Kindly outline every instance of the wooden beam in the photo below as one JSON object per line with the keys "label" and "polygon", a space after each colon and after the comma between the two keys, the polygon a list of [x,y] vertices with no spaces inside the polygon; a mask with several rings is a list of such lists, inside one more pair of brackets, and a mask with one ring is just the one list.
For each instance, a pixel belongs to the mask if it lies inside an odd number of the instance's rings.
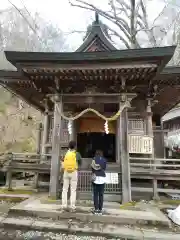
{"label": "wooden beam", "polygon": [[71,103],[78,104],[83,103],[87,104],[98,103],[96,104],[101,103],[107,104],[110,103],[117,103],[119,102],[118,98],[114,97],[106,98],[108,97],[91,97],[85,96],[87,97],[80,96],[78,97],[63,97],[63,102],[66,103]]}
{"label": "wooden beam", "polygon": [[[121,99],[122,95],[121,93],[115,94],[108,94],[100,93],[98,94],[80,93],[78,94],[64,94],[60,95],[62,98],[63,103],[71,103],[78,104],[83,103],[87,104],[98,103],[102,103],[106,104],[111,103],[119,103]],[[126,96],[131,99],[135,97],[137,95],[134,93],[127,93]],[[48,95],[49,97],[53,95]]]}
{"label": "wooden beam", "polygon": [[50,64],[45,65],[45,64],[42,65],[38,64],[31,66],[25,65],[27,66],[22,66],[23,71],[27,73],[38,73],[42,72],[42,73],[47,71],[55,74],[58,72],[69,71],[76,70],[74,71],[81,70],[93,70],[91,71],[98,70],[104,70],[121,69],[125,69],[150,68],[157,68],[158,66],[158,64],[153,62],[151,63],[146,63],[143,61],[139,61],[135,63],[134,64],[132,60],[131,62],[128,63],[128,64],[124,62],[115,62],[111,63],[111,62],[106,63],[102,62],[96,63],[90,63],[84,64],[80,63],[70,64],[62,63],[64,64],[56,64],[54,63],[51,67]]}
{"label": "wooden beam", "polygon": [[61,97],[76,97],[81,96],[85,97],[89,96],[94,97],[118,97],[125,96],[130,97],[132,96],[133,97],[137,95],[134,93],[73,93],[71,94],[60,94]]}

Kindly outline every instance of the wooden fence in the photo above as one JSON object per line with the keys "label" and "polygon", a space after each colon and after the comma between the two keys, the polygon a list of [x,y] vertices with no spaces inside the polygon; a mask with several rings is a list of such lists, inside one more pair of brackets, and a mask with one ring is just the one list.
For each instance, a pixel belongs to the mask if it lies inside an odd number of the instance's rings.
{"label": "wooden fence", "polygon": [[[141,193],[152,193],[153,197],[157,199],[159,194],[165,193],[166,194],[180,194],[180,159],[153,158],[134,157],[130,157],[129,160],[130,161],[131,177],[132,182],[136,179],[141,180],[142,183],[148,181],[152,183],[148,186],[144,187],[143,184],[139,186],[135,186],[132,184],[131,189],[132,192]],[[45,159],[50,155],[40,155],[33,153],[8,153],[10,154],[0,155],[1,170],[7,173],[6,181],[6,185],[8,189],[12,189],[12,173],[19,172],[33,172],[36,176],[39,174],[50,174],[50,161]],[[109,173],[118,174],[118,183],[113,183],[108,185],[106,189],[106,193],[113,194],[121,194],[121,171],[120,164],[108,164],[107,172]],[[91,192],[91,181],[87,181],[91,175],[91,170],[84,169],[79,171],[79,183],[78,188],[80,192]],[[38,188],[38,178],[34,177],[34,188]]]}
{"label": "wooden fence", "polygon": [[180,159],[176,159],[156,158],[138,158],[132,157],[134,158],[130,158],[131,174],[131,178],[141,179],[148,180],[152,180],[152,186],[150,187],[132,187],[132,192],[140,192],[153,193],[153,197],[158,200],[158,197],[159,193],[172,194],[180,194],[180,183],[179,185],[180,177]]}

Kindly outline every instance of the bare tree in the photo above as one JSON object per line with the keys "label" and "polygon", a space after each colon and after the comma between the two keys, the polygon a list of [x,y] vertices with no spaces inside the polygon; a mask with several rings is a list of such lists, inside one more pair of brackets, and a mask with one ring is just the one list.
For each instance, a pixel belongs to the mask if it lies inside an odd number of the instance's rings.
{"label": "bare tree", "polygon": [[1,48],[0,55],[1,70],[2,68],[6,69],[12,67],[5,59],[3,54],[4,50],[30,51],[63,51],[69,47],[65,44],[66,40],[62,31],[58,27],[51,24],[45,21],[38,13],[34,14],[34,18],[33,19],[36,24],[35,31],[33,31],[31,26],[23,19],[25,18],[29,19],[29,15],[25,9],[21,9],[21,16],[15,8],[11,8],[1,13],[0,24],[0,44]]}
{"label": "bare tree", "polygon": [[[0,55],[0,63],[1,69],[9,69],[13,67],[5,60],[4,54],[4,50],[31,51],[61,51],[67,48],[63,32],[58,27],[48,23],[37,13],[32,16],[30,16],[26,9],[17,9],[13,7],[0,12],[0,46],[1,50]],[[36,111],[33,107],[29,106],[0,86],[0,151],[31,151],[35,150],[35,144],[37,124],[42,120],[42,116],[40,112]],[[21,14],[18,12],[21,11]]]}
{"label": "bare tree", "polygon": [[[166,30],[163,26],[165,23],[159,20],[164,16],[164,12],[167,10],[171,3],[166,3],[162,10],[152,24],[150,24],[149,17],[147,12],[146,1],[144,0],[107,0],[109,8],[104,10],[94,4],[89,3],[89,1],[85,0],[69,0],[71,6],[77,7],[88,10],[97,12],[104,18],[109,21],[108,27],[110,34],[114,36],[124,44],[126,48],[139,48],[142,44],[141,39],[143,35],[145,41],[147,42],[146,46],[159,46],[171,28],[176,18],[180,11],[180,10],[176,8],[176,13],[173,17],[173,20],[169,21]],[[158,31],[158,36],[156,35]]]}

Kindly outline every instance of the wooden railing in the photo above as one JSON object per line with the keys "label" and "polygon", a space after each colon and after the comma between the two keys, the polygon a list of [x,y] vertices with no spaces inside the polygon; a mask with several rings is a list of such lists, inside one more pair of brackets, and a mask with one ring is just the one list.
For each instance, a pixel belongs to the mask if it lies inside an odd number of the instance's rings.
{"label": "wooden railing", "polygon": [[[142,192],[153,193],[155,199],[159,193],[174,194],[180,194],[180,184],[176,184],[180,182],[180,159],[151,158],[129,157],[130,167],[131,179],[142,179],[142,183],[148,180],[152,180],[152,186],[147,187],[141,186],[132,186],[131,189],[132,192]],[[7,153],[9,154],[0,155],[1,171],[7,172],[7,178],[6,185],[8,189],[12,189],[12,172],[32,172],[36,175],[42,173],[50,173],[50,161],[46,158],[52,156],[49,154],[41,155],[34,153]],[[113,164],[117,166],[113,168],[121,177],[120,164]],[[38,184],[38,179],[35,178],[34,183],[34,187],[37,188]],[[91,174],[90,171],[83,169],[83,172],[87,171],[87,174]],[[162,186],[167,182],[168,187]],[[109,168],[108,168],[110,172],[116,172]],[[86,182],[87,185],[92,183]]]}
{"label": "wooden railing", "polygon": [[136,157],[130,157],[130,165],[131,167],[135,167],[141,169],[145,169],[162,170],[166,172],[166,170],[170,171],[179,170],[180,172],[180,159],[160,158],[154,158],[148,157],[150,158]]}
{"label": "wooden railing", "polygon": [[[152,180],[152,187],[132,187],[132,191],[135,192],[153,192],[153,195],[155,199],[157,199],[159,193],[174,194],[180,194],[180,184],[177,184],[177,181],[180,181],[180,159],[176,159],[156,158],[136,158],[132,157],[134,158],[130,158],[131,178],[148,180]],[[166,188],[163,186],[167,185],[167,187]]]}
{"label": "wooden railing", "polygon": [[[49,173],[50,171],[50,161],[47,161],[48,154],[42,155],[35,153],[6,153],[6,154],[0,156],[1,167],[1,171],[7,172],[6,173],[6,186],[10,191],[12,188],[12,173],[19,172],[33,172],[36,176],[40,173]],[[34,187],[35,188],[37,188],[38,182],[37,183],[38,180],[35,176]]]}

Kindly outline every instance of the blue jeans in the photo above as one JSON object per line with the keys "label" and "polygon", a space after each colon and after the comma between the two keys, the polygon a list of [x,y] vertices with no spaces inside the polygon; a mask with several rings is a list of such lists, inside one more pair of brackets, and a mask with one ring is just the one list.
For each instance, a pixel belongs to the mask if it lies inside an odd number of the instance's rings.
{"label": "blue jeans", "polygon": [[104,188],[105,184],[98,184],[92,183],[93,187],[93,194],[94,206],[95,210],[99,210],[102,211],[104,198]]}

